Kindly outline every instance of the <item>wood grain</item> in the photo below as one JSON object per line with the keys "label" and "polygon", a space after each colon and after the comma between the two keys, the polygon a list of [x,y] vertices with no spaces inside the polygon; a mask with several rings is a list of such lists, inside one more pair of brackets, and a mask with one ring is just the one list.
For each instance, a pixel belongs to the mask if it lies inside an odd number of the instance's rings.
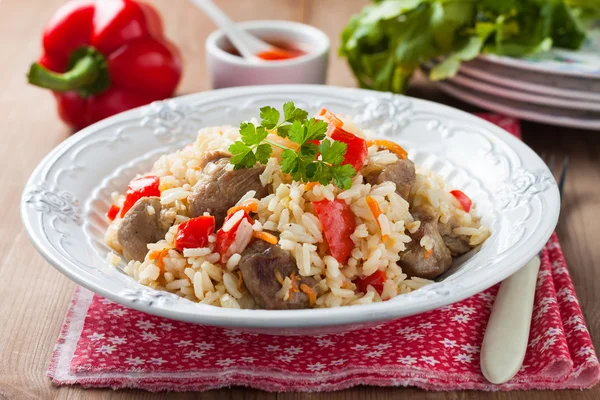
{"label": "wood grain", "polygon": [[[171,394],[137,391],[85,390],[75,387],[55,388],[44,374],[75,285],[51,267],[37,254],[24,233],[18,213],[20,196],[26,179],[42,157],[71,133],[58,119],[53,98],[49,93],[26,85],[24,77],[29,65],[40,53],[40,31],[62,0],[0,0],[0,47],[3,61],[0,65],[0,116],[2,135],[0,179],[2,186],[0,193],[0,277],[2,284],[0,291],[0,399],[166,399],[252,399],[256,400],[343,399],[382,399],[405,398],[429,400],[490,399],[600,399],[600,388],[586,391],[482,393],[474,392],[428,392],[412,388],[383,388],[361,387],[334,393],[296,393],[274,394],[240,388],[217,390],[201,394]],[[523,123],[524,139],[537,151],[570,156],[571,163],[561,219],[558,231],[580,301],[596,347],[600,348],[600,247],[597,243],[600,232],[598,218],[600,207],[600,133]],[[325,31],[332,40],[328,83],[343,86],[354,86],[355,82],[347,66],[336,54],[340,33],[351,14],[361,9],[367,0],[215,0],[234,20],[269,19],[286,19],[310,23]],[[182,50],[186,64],[185,74],[179,90],[180,94],[209,90],[204,63],[204,39],[215,26],[184,0],[158,0],[153,2],[163,14],[168,35]],[[457,106],[469,110],[473,108],[443,95],[421,79],[417,79],[409,94]]]}

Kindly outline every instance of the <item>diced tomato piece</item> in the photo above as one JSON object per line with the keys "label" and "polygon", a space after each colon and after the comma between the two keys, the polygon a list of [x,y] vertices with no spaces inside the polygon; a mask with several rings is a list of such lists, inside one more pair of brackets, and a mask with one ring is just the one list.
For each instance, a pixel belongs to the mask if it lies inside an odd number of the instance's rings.
{"label": "diced tomato piece", "polygon": [[145,176],[132,180],[129,184],[122,210],[121,211],[121,217],[123,217],[127,212],[140,198],[147,197],[160,196],[161,193],[159,188],[160,180],[157,176]]}
{"label": "diced tomato piece", "polygon": [[[241,222],[245,219],[251,224],[255,223],[254,222],[247,212],[244,211],[244,215],[229,231],[225,232],[222,228],[217,231],[216,251],[221,255],[225,254],[235,239],[237,230]],[[225,220],[224,224],[233,217],[237,213],[232,213],[227,216]]]}
{"label": "diced tomato piece", "polygon": [[215,226],[215,218],[212,216],[201,216],[186,221],[179,225],[176,237],[175,244],[176,249],[180,251],[187,248],[196,248],[205,247],[208,243],[208,237],[214,232]]}
{"label": "diced tomato piece", "polygon": [[472,205],[472,200],[463,192],[459,190],[454,190],[450,192],[459,202],[460,203],[463,210],[468,213],[470,212]]}
{"label": "diced tomato piece", "polygon": [[379,270],[366,277],[361,278],[357,278],[355,282],[358,290],[363,293],[367,293],[367,288],[370,284],[380,295],[383,291],[383,287],[384,283],[387,279],[387,277],[384,271]]}
{"label": "diced tomato piece", "polygon": [[337,199],[333,201],[325,200],[312,203],[318,218],[323,226],[325,237],[327,241],[331,255],[340,263],[344,263],[348,259],[355,243],[351,240],[350,236],[356,228],[356,222],[353,213],[348,205],[343,200]]}
{"label": "diced tomato piece", "polygon": [[113,204],[109,209],[107,213],[107,218],[111,221],[113,221],[116,217],[118,214],[120,210],[120,207]]}
{"label": "diced tomato piece", "polygon": [[368,154],[367,142],[363,139],[340,128],[334,127],[330,124],[330,135],[331,139],[345,143],[347,147],[342,164],[351,164],[358,173],[363,166]]}

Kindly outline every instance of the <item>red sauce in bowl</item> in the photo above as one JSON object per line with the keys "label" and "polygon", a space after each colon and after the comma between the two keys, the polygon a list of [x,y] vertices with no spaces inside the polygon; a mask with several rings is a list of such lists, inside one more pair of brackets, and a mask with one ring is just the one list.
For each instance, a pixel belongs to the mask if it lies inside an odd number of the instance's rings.
{"label": "red sauce in bowl", "polygon": [[[273,61],[290,59],[299,57],[307,53],[307,51],[303,50],[300,45],[292,42],[275,41],[262,39],[266,42],[274,46],[274,48],[257,54],[256,56],[264,60]],[[229,43],[221,49],[235,56],[241,56],[241,54]]]}

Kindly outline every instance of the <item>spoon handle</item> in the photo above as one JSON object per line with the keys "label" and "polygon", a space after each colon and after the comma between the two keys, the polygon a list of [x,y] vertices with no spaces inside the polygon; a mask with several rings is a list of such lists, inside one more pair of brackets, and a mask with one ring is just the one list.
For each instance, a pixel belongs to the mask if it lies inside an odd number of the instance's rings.
{"label": "spoon handle", "polygon": [[498,384],[508,381],[518,372],[524,359],[528,342],[537,278],[540,265],[540,258],[536,255],[533,259],[511,276],[502,282],[493,307],[484,336],[481,351],[480,363],[483,374],[491,383]]}
{"label": "spoon handle", "polygon": [[256,60],[255,54],[265,49],[265,44],[243,31],[236,28],[233,21],[219,8],[210,0],[192,0],[190,1],[203,10],[206,15],[220,28],[224,31],[226,35],[235,47],[245,59],[252,61]]}

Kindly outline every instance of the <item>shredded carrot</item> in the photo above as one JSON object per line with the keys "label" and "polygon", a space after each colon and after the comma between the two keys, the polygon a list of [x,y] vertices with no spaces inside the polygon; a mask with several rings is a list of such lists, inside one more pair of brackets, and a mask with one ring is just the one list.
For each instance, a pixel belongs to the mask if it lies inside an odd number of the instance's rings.
{"label": "shredded carrot", "polygon": [[427,259],[432,256],[433,252],[433,251],[431,248],[430,250],[426,250],[424,254],[424,259]]}
{"label": "shredded carrot", "polygon": [[164,272],[164,262],[163,258],[167,255],[170,249],[166,248],[159,251],[154,251],[150,253],[149,258],[151,260],[156,260],[156,264],[159,269],[163,272]]}
{"label": "shredded carrot", "polygon": [[[381,226],[379,221],[379,217],[382,213],[378,203],[377,202],[373,197],[369,196],[366,197],[367,204],[378,225],[381,230]],[[382,235],[382,240],[385,245],[390,237],[387,235]]]}
{"label": "shredded carrot", "polygon": [[323,116],[326,120],[337,128],[341,129],[343,126],[343,121],[341,120],[336,116],[335,115],[324,108],[322,108],[319,113],[319,116]]}
{"label": "shredded carrot", "polygon": [[298,286],[298,282],[299,282],[301,278],[300,276],[296,276],[296,272],[292,272],[291,276],[290,274],[291,286],[290,291],[291,293],[295,293],[299,291]]}
{"label": "shredded carrot", "polygon": [[278,243],[278,241],[277,237],[267,232],[261,231],[253,231],[253,237],[274,245]]}
{"label": "shredded carrot", "polygon": [[366,196],[366,201],[369,208],[376,221],[379,223],[378,219],[379,217],[382,213],[378,203],[377,202],[374,198],[370,196]]}
{"label": "shredded carrot", "polygon": [[367,141],[367,146],[378,145],[376,146],[382,147],[397,155],[400,159],[407,159],[408,154],[404,148],[396,143],[388,140],[382,139],[371,140]]}
{"label": "shredded carrot", "polygon": [[312,190],[315,186],[319,185],[319,182],[309,182],[305,184],[305,190],[307,191]]}
{"label": "shredded carrot", "polygon": [[246,213],[255,212],[256,212],[257,208],[257,203],[253,202],[245,205],[240,205],[232,207],[227,211],[227,215],[230,215],[240,210],[244,210]]}
{"label": "shredded carrot", "polygon": [[301,285],[300,283],[300,290],[305,293],[308,297],[310,306],[314,305],[316,301],[316,294],[314,290],[306,284],[302,283]]}
{"label": "shredded carrot", "polygon": [[237,287],[239,291],[241,291],[243,283],[243,280],[241,271],[238,270],[237,272],[238,278],[238,282]]}

